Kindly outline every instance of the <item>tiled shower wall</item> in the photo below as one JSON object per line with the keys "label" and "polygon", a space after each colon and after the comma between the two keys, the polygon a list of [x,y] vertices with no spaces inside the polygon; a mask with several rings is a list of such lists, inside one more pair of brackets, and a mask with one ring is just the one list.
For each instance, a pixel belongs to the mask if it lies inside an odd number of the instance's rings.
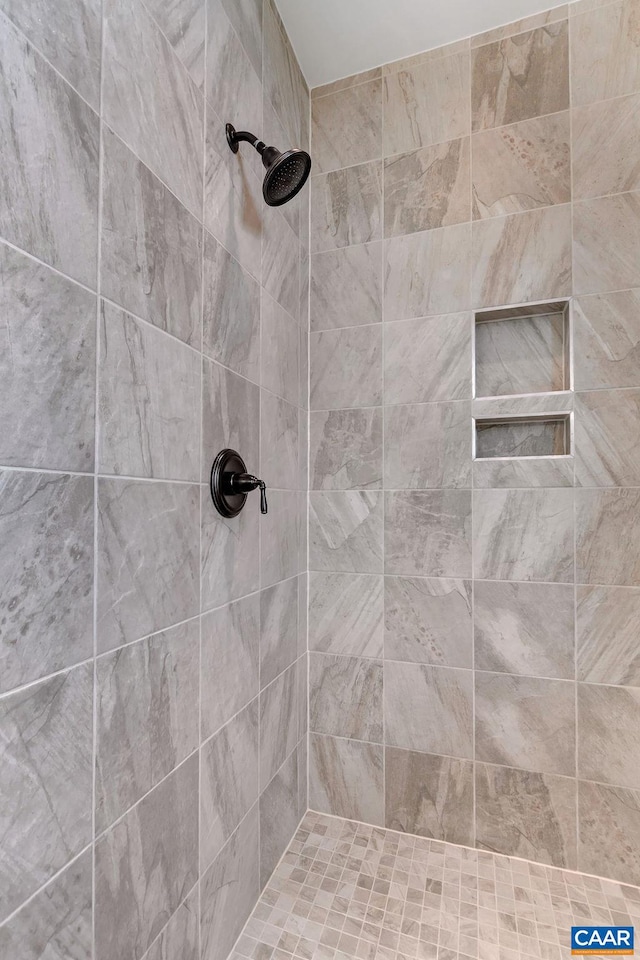
{"label": "tiled shower wall", "polygon": [[[308,142],[309,94],[270,0],[147,0],[0,0],[0,657],[0,956],[19,960],[41,957],[81,960],[223,960],[306,808],[306,468],[308,190],[281,212],[262,203],[260,161],[247,144],[232,156],[223,128],[227,120],[284,148]],[[206,486],[213,456],[228,444],[269,484],[269,515],[260,518],[257,493],[239,518],[228,522],[216,515]]]}
{"label": "tiled shower wall", "polygon": [[[310,518],[310,806],[316,810],[636,883],[640,882],[640,191],[640,3],[586,1],[312,91],[311,313]],[[472,310],[573,296],[575,392],[564,399],[575,408],[575,456],[569,461],[481,464],[472,462]]]}

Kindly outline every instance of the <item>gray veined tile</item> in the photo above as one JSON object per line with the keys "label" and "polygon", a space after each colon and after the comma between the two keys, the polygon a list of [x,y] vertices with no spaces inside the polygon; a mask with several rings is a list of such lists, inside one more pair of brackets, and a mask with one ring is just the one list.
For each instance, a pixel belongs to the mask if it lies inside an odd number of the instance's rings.
{"label": "gray veined tile", "polygon": [[576,782],[570,778],[524,771],[478,763],[476,767],[476,843],[478,848],[571,869],[576,868]]}
{"label": "gray veined tile", "polygon": [[266,885],[295,832],[300,819],[298,805],[298,780],[299,774],[298,751],[294,751],[286,761],[261,796],[259,805],[260,819],[260,872],[261,888]]}
{"label": "gray veined tile", "polygon": [[569,457],[554,459],[545,459],[533,457],[519,460],[476,460],[473,464],[473,484],[476,489],[489,488],[572,487],[574,482],[573,459]]}
{"label": "gray veined tile", "polygon": [[610,877],[615,880],[623,878],[625,883],[640,884],[640,862],[638,858],[638,841],[640,837],[640,795],[638,791],[595,783],[579,782],[578,789],[579,833],[578,862],[579,869],[594,874]]}
{"label": "gray veined tile", "polygon": [[343,489],[376,489],[382,486],[382,450],[383,416],[382,408],[368,408],[311,412],[310,417],[310,488],[320,490]]}
{"label": "gray veined tile", "polygon": [[389,492],[385,493],[385,573],[398,575],[442,577],[469,577],[471,573],[471,492],[451,490]]}
{"label": "gray veined tile", "polygon": [[298,658],[307,653],[308,645],[307,640],[309,613],[309,592],[308,573],[305,569],[297,578],[298,584],[298,637],[297,654]]}
{"label": "gray veined tile", "polygon": [[308,657],[306,653],[300,657],[296,663],[297,693],[298,704],[297,717],[298,750],[302,744],[306,742],[308,731],[308,703],[309,699],[308,676]]}
{"label": "gray veined tile", "polygon": [[298,755],[297,763],[298,769],[298,809],[299,819],[303,817],[306,812],[309,808],[308,791],[308,737],[305,735],[298,745],[297,753]]}
{"label": "gray veined tile", "polygon": [[470,204],[470,139],[466,137],[386,159],[384,163],[384,237],[403,235],[469,221],[471,217]]}
{"label": "gray veined tile", "polygon": [[420,147],[444,142],[468,135],[469,129],[469,56],[468,51],[402,69],[386,76],[384,80],[384,156],[386,157]]}
{"label": "gray veined tile", "polygon": [[347,77],[312,88],[310,96],[312,100],[318,99],[358,85],[364,83],[380,78],[382,75],[382,67],[379,66],[366,71],[362,71]]}
{"label": "gray veined tile", "polygon": [[297,673],[295,663],[285,671],[260,693],[260,791],[264,789],[294,748],[298,740],[297,705]]}
{"label": "gray veined tile", "polygon": [[262,284],[267,293],[285,309],[290,316],[297,318],[299,307],[299,240],[279,209],[267,207],[263,222],[262,247]]}
{"label": "gray veined tile", "polygon": [[[566,3],[532,15],[472,36],[470,43],[472,49],[486,44],[495,42],[552,23],[567,19],[570,14],[570,8]],[[572,5],[572,9],[580,5],[580,0]]]}
{"label": "gray veined tile", "polygon": [[468,761],[413,752],[387,747],[385,751],[385,797],[386,803],[385,826],[390,829],[472,847],[474,834],[473,813],[473,764]]}
{"label": "gray veined tile", "polygon": [[190,754],[199,745],[198,714],[199,690],[198,666],[199,658],[199,624],[195,620],[127,646],[98,659],[96,666],[96,831],[100,832],[112,823]]}
{"label": "gray veined tile", "polygon": [[385,655],[386,659],[455,667],[469,667],[473,665],[472,636],[471,583],[463,580],[430,579],[386,576],[384,585],[385,593],[384,615],[385,633]]}
{"label": "gray veined tile", "polygon": [[6,465],[89,471],[93,470],[95,405],[96,299],[91,293],[3,244],[0,249],[0,462]]}
{"label": "gray veined tile", "polygon": [[[258,494],[250,497],[240,515],[232,519],[223,518],[214,507],[209,492],[205,489],[202,508],[201,579],[201,609],[205,611],[245,596],[259,588],[260,580],[259,529],[260,516]],[[269,512],[273,512],[273,493],[269,493]]]}
{"label": "gray veined tile", "polygon": [[378,78],[314,100],[312,104],[312,122],[313,156],[318,172],[322,173],[381,158],[382,152],[382,80]]}
{"label": "gray veined tile", "polygon": [[92,851],[86,851],[46,886],[10,920],[0,928],[0,950],[2,954],[15,960],[36,960],[45,956],[53,960],[92,960]]}
{"label": "gray veined tile", "polygon": [[401,405],[385,408],[385,486],[392,489],[411,488],[471,487],[471,406],[469,402],[456,403],[426,403],[407,406]]}
{"label": "gray veined tile", "polygon": [[637,52],[637,28],[638,0],[626,0],[621,2],[594,9],[572,19],[571,30],[572,98],[574,105],[590,103],[640,91],[640,65]]}
{"label": "gray veined tile", "polygon": [[579,586],[577,590],[577,676],[579,680],[608,684],[640,686],[640,651],[637,640],[640,628],[640,589],[600,586]]}
{"label": "gray veined tile", "polygon": [[223,7],[235,30],[259,77],[262,75],[262,35],[263,5],[261,0],[222,0]]}
{"label": "gray veined tile", "polygon": [[640,144],[640,95],[633,95],[622,98],[575,108],[572,115],[573,147],[573,190],[575,199],[581,199],[625,192],[640,189],[640,162],[637,157]]}
{"label": "gray veined tile", "polygon": [[578,394],[576,398],[575,429],[575,470],[576,484],[584,486],[640,486],[640,391],[636,390],[600,391]]}
{"label": "gray veined tile", "polygon": [[483,490],[474,492],[474,576],[483,579],[524,581],[574,582],[573,533],[573,494],[570,490],[556,489],[538,490]]}
{"label": "gray veined tile", "polygon": [[309,577],[309,649],[327,653],[366,657],[383,657],[383,577],[333,573],[311,573]]}
{"label": "gray veined tile", "polygon": [[260,465],[261,475],[269,488],[288,489],[298,489],[300,485],[300,465],[299,460],[303,455],[306,460],[306,449],[303,445],[299,423],[300,416],[298,408],[283,400],[264,391],[260,398]]}
{"label": "gray veined tile", "polygon": [[[514,317],[502,320],[476,323],[475,338],[475,397],[490,397],[563,391],[567,385],[565,342],[567,334],[564,312],[557,312],[545,315]],[[506,441],[505,446],[496,445],[495,452],[477,452],[480,457],[509,456],[512,449],[520,456],[535,456],[538,452],[535,442],[537,436],[545,437],[545,423],[526,423],[493,425],[491,434],[485,427],[484,437],[497,436],[497,429]],[[526,413],[534,413],[530,406]],[[548,409],[559,410],[557,405]]]}
{"label": "gray veined tile", "polygon": [[640,789],[640,766],[638,762],[640,754],[636,733],[640,719],[640,688],[619,687],[596,684],[578,683],[578,774],[580,778]]}
{"label": "gray veined tile", "polygon": [[575,491],[576,505],[576,582],[599,584],[614,584],[632,586],[640,586],[640,491],[619,489],[600,490],[594,489],[583,489]]}
{"label": "gray veined tile", "polygon": [[477,760],[544,773],[575,776],[575,683],[566,681],[475,672],[475,755]]}
{"label": "gray veined tile", "polygon": [[260,372],[260,288],[257,282],[210,234],[206,233],[204,253],[203,352],[224,366],[254,382],[259,384]]}
{"label": "gray veined tile", "polygon": [[0,609],[0,691],[6,691],[86,659],[92,655],[93,561],[93,479],[88,477],[0,471],[0,577],[3,587]]}
{"label": "gray veined tile", "polygon": [[202,439],[202,483],[209,482],[212,464],[218,452],[226,447],[237,450],[245,461],[248,471],[257,474],[259,467],[260,391],[258,386],[205,358],[203,362]]}
{"label": "gray veined tile", "polygon": [[316,254],[311,257],[310,300],[310,322],[312,331],[374,323],[382,321],[382,246],[379,241]]}
{"label": "gray veined tile", "polygon": [[74,278],[92,287],[96,286],[98,203],[98,166],[99,124],[97,115],[54,71],[8,21],[3,18],[0,43],[0,135],[5,146],[0,185],[0,233],[4,238]]}
{"label": "gray veined tile", "polygon": [[495,582],[477,580],[474,586],[475,669],[512,674],[567,679],[574,678],[574,586],[561,584]]}
{"label": "gray veined tile", "polygon": [[258,595],[255,594],[202,616],[201,715],[202,738],[206,739],[213,734],[259,693],[260,604]]}
{"label": "gray veined tile", "polygon": [[309,561],[311,569],[320,570],[365,573],[382,573],[383,507],[382,495],[374,491],[346,492],[316,492],[310,494],[309,519]]}
{"label": "gray veined tile", "polygon": [[262,300],[261,385],[273,393],[293,404],[298,404],[300,389],[300,341],[297,321],[273,299],[263,291]]}
{"label": "gray veined tile", "polygon": [[303,115],[306,86],[290,43],[281,24],[279,15],[271,2],[265,2],[263,9],[263,81],[265,93],[276,114],[288,133],[291,142],[304,148],[302,140],[305,124]]}
{"label": "gray veined tile", "polygon": [[97,960],[139,960],[196,882],[198,873],[198,758],[195,754],[177,768],[97,842],[95,853],[95,952]]}
{"label": "gray veined tile", "polygon": [[105,128],[103,135],[103,194],[101,248],[101,291],[104,296],[197,349],[201,342],[202,231],[199,223],[182,205],[165,185],[152,174],[109,129]]}
{"label": "gray veined tile", "polygon": [[569,107],[569,52],[568,25],[567,20],[547,25],[500,41],[478,47],[472,51],[472,122],[474,132],[560,111]]}
{"label": "gray veined tile", "polygon": [[[299,492],[271,490],[268,494],[268,514],[260,517],[261,536],[260,541],[260,569],[262,586],[268,586],[296,575],[302,571],[302,562],[306,563],[306,549],[302,550],[302,530],[303,514],[301,508],[306,497]],[[256,505],[258,498],[256,494]]]}
{"label": "gray veined tile", "polygon": [[310,395],[311,409],[316,410],[379,405],[382,401],[383,382],[382,357],[382,326],[378,324],[339,330],[327,330],[310,335],[310,360],[311,364]]}
{"label": "gray veined tile", "polygon": [[311,253],[382,239],[382,208],[382,161],[374,161],[368,163],[315,176],[311,179]]}
{"label": "gray veined tile", "polygon": [[468,310],[471,304],[471,224],[458,224],[404,237],[393,238],[385,242],[385,271],[384,302],[385,320],[398,320],[457,312]]}
{"label": "gray veined tile", "polygon": [[364,741],[381,743],[383,738],[383,665],[381,661],[317,653],[311,653],[310,658],[309,682],[310,692],[310,729],[314,732]]}
{"label": "gray veined tile", "polygon": [[0,740],[3,763],[0,778],[0,828],[3,838],[3,855],[0,867],[0,918],[4,920],[90,842],[92,830],[92,760],[93,672],[91,664],[86,664],[8,696],[0,700]]}
{"label": "gray veined tile", "polygon": [[205,56],[205,12],[206,0],[145,0],[147,6],[178,56],[189,72],[197,86],[202,88],[204,80]]}
{"label": "gray veined tile", "polygon": [[569,110],[549,116],[536,118],[479,133],[472,137],[473,205],[473,219],[483,219],[571,201],[571,151]]}
{"label": "gray veined tile", "polygon": [[98,650],[103,652],[198,614],[198,589],[199,583],[198,552],[199,488],[195,485],[104,479],[99,482],[98,503],[98,539],[97,614]]}
{"label": "gray veined tile", "polygon": [[155,23],[142,5],[132,6],[125,0],[105,0],[104,14],[103,105],[104,119],[154,173],[159,176],[194,215],[200,217],[202,208],[202,157],[203,99],[194,82]]}
{"label": "gray veined tile", "polygon": [[169,338],[162,332],[104,301],[101,305],[100,329],[99,398],[99,438],[98,459],[100,472],[122,475],[197,481],[199,469],[198,444],[200,432],[200,357],[190,348]]}
{"label": "gray veined tile", "polygon": [[260,595],[260,686],[262,690],[297,659],[298,635],[298,578],[294,577],[262,591]]}
{"label": "gray veined tile", "polygon": [[471,759],[473,755],[473,686],[472,671],[420,664],[386,661],[384,667],[385,743],[389,745],[422,752]]}
{"label": "gray veined tile", "polygon": [[258,760],[259,756],[258,703],[256,698],[201,747],[200,820],[201,824],[200,853],[201,869],[206,869],[213,861],[258,797]]}
{"label": "gray veined tile", "polygon": [[381,745],[365,743],[311,734],[309,746],[309,803],[313,809],[339,816],[379,825],[384,824],[384,749]]}
{"label": "gray veined tile", "polygon": [[198,960],[199,954],[199,889],[196,885],[168,922],[145,956],[145,960]]}
{"label": "gray veined tile", "polygon": [[573,206],[574,226],[574,285],[576,294],[602,293],[611,290],[626,290],[640,285],[640,191],[578,202]]}
{"label": "gray veined tile", "polygon": [[384,400],[386,404],[417,403],[450,400],[470,399],[472,370],[471,319],[468,314],[455,314],[416,320],[385,324],[384,337]]}
{"label": "gray veined tile", "polygon": [[608,294],[574,298],[574,373],[576,390],[625,387],[640,387],[640,289]]}

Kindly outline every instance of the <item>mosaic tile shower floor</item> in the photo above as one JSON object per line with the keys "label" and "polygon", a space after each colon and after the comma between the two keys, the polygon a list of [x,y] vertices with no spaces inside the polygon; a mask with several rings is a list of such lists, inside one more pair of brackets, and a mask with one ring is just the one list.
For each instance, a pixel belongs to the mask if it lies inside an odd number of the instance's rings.
{"label": "mosaic tile shower floor", "polygon": [[526,958],[561,960],[570,956],[569,938],[571,925],[626,925],[640,923],[640,889],[594,877],[308,812],[269,883],[231,954],[231,960],[428,960],[520,960]]}

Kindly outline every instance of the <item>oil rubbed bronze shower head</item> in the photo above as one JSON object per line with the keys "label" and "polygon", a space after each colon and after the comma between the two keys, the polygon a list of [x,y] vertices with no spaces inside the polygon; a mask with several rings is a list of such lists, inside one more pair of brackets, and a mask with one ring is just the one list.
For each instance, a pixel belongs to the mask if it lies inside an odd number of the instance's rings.
{"label": "oil rubbed bronze shower head", "polygon": [[249,142],[261,156],[266,172],[263,184],[263,196],[266,203],[271,206],[280,206],[295,197],[307,181],[311,168],[311,158],[305,151],[294,149],[282,153],[273,146],[267,146],[254,135],[245,131],[236,131],[232,124],[226,124],[226,136],[231,150],[237,154],[239,142]]}

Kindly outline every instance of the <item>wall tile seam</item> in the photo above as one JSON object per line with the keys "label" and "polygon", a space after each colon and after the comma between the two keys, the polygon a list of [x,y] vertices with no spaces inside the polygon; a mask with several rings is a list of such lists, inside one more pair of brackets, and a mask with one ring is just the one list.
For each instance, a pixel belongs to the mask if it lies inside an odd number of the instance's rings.
{"label": "wall tile seam", "polygon": [[18,246],[14,243],[5,238],[0,236],[0,250],[5,247],[19,254],[33,263],[46,268],[55,275],[81,289],[95,297],[97,296],[97,290],[76,279],[65,273],[58,268],[46,262],[24,248]]}
{"label": "wall tile seam", "polygon": [[[368,84],[378,82],[384,79],[382,73],[382,66],[371,69],[373,71],[362,71],[359,73],[323,84],[310,89],[310,100],[312,105],[319,100],[338,95]],[[379,75],[361,80],[336,90],[328,91],[322,94],[315,93],[324,87],[337,83],[341,83],[376,70],[380,71]]]}

